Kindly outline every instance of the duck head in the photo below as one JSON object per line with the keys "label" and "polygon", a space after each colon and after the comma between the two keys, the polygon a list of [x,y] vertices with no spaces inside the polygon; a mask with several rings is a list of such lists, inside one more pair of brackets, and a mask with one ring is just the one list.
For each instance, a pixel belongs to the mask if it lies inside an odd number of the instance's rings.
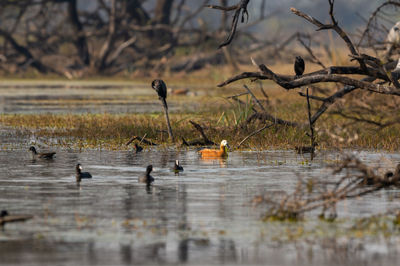
{"label": "duck head", "polygon": [[34,146],[31,146],[29,149],[32,153],[37,154],[37,152]]}
{"label": "duck head", "polygon": [[222,140],[220,146],[222,147],[226,147],[230,148],[229,144],[228,144],[227,140]]}
{"label": "duck head", "polygon": [[78,163],[76,166],[76,172],[79,173],[81,172],[82,168],[82,166]]}
{"label": "duck head", "polygon": [[228,148],[230,148],[229,144],[228,144],[227,140],[222,140],[220,146],[221,150],[223,149],[226,154],[228,152]]}
{"label": "duck head", "polygon": [[152,165],[148,165],[146,169],[146,174],[150,174],[153,169],[153,166]]}

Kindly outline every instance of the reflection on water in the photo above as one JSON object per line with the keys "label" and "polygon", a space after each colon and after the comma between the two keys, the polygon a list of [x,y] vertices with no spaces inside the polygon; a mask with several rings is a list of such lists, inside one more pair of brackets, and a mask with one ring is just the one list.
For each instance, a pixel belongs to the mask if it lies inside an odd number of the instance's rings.
{"label": "reflection on water", "polygon": [[[251,199],[258,194],[294,190],[298,174],[318,177],[327,173],[326,165],[335,161],[338,154],[320,154],[312,165],[304,164],[304,158],[290,151],[232,152],[226,160],[201,160],[195,151],[158,150],[154,149],[140,153],[121,151],[104,151],[90,150],[82,152],[59,149],[54,160],[32,160],[26,148],[0,151],[0,209],[7,209],[11,213],[25,213],[35,215],[34,219],[24,223],[7,224],[0,233],[0,262],[7,264],[95,264],[112,265],[147,264],[247,264],[292,265],[395,265],[399,258],[399,236],[382,239],[378,237],[369,240],[330,235],[316,239],[318,233],[348,226],[342,223],[322,223],[311,217],[308,221],[297,224],[265,223],[259,221],[264,208],[252,206]],[[361,200],[356,199],[339,204],[339,217],[353,218],[383,212],[388,209],[399,206],[397,190],[386,190]],[[151,163],[154,167],[155,184],[149,188],[137,182],[137,177],[144,173],[146,166]],[[75,184],[75,166],[78,161],[93,175],[93,180],[82,180],[80,188]],[[317,234],[312,237],[290,242],[288,232],[297,233],[299,225]],[[382,154],[363,152],[359,153],[363,160],[378,162]],[[176,175],[171,169],[178,158],[186,171]],[[384,156],[396,162],[400,160],[400,154],[388,154]]]}
{"label": "reflection on water", "polygon": [[201,158],[200,164],[208,165],[219,164],[220,167],[222,168],[226,168],[227,166],[227,158]]}

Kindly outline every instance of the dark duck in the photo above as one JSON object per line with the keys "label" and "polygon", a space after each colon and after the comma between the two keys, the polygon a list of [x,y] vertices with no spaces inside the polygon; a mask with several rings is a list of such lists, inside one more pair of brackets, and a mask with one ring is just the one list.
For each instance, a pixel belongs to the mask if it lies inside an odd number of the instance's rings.
{"label": "dark duck", "polygon": [[175,173],[179,173],[179,172],[184,170],[182,166],[180,165],[179,160],[176,160],[174,165],[173,170]]}
{"label": "dark duck", "polygon": [[51,152],[43,153],[45,152],[40,153],[39,154],[34,146],[31,146],[29,149],[32,153],[33,158],[49,159],[53,159],[53,156],[57,153],[55,152]]}
{"label": "dark duck", "polygon": [[135,150],[135,152],[138,153],[142,151],[143,151],[143,147],[139,146],[140,145],[136,143],[134,144]]}
{"label": "dark duck", "polygon": [[82,172],[82,166],[78,163],[76,166],[76,180],[78,183],[81,182],[82,179],[87,179],[92,178],[92,175],[88,172]]}
{"label": "dark duck", "polygon": [[145,184],[150,185],[153,181],[154,183],[154,178],[150,175],[151,171],[152,173],[153,167],[152,165],[148,165],[146,169],[146,171],[144,175],[139,177],[138,180],[138,182],[143,183],[147,183]]}

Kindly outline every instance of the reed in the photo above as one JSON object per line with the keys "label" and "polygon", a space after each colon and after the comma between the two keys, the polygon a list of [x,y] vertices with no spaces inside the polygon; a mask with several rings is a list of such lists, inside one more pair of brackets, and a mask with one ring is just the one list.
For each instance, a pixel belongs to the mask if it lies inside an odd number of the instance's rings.
{"label": "reed", "polygon": [[[162,113],[152,114],[104,114],[0,114],[0,125],[10,127],[18,133],[29,135],[33,134],[39,137],[60,138],[59,145],[63,146],[85,148],[126,149],[125,143],[133,136],[145,136],[157,143],[164,144],[168,143],[168,134]],[[198,138],[199,134],[188,121],[193,120],[201,124],[204,128],[207,136],[216,143],[226,138],[233,148],[250,133],[264,126],[266,124],[257,122],[244,127],[240,127],[238,116],[245,116],[246,109],[234,110],[224,108],[196,114],[171,114],[171,125],[176,133],[177,140],[184,138],[188,140]],[[358,125],[348,125],[345,133],[341,132],[337,135],[345,140],[350,136],[356,133],[358,137],[350,142],[343,141],[333,138],[327,132],[332,132],[337,125],[347,121],[339,116],[327,116],[327,118],[321,121],[317,126],[319,149],[356,148],[371,149],[396,150],[400,148],[400,126],[395,124],[380,130],[378,135],[376,129],[364,126],[362,132]],[[240,149],[254,149],[258,150],[271,149],[292,149],[298,145],[303,145],[309,142],[306,129],[275,125],[260,133],[255,137],[250,138],[242,145]],[[306,118],[303,112],[294,113],[289,110],[301,107],[289,105],[286,112],[276,112],[277,116],[297,121],[301,121]],[[223,116],[228,117],[224,122],[220,121]],[[305,107],[301,105],[305,112]],[[238,108],[234,106],[230,108]]]}

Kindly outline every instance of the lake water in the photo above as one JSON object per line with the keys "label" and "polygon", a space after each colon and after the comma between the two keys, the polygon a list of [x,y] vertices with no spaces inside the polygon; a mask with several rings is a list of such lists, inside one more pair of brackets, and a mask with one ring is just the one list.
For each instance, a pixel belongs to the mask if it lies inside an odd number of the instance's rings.
{"label": "lake water", "polygon": [[[162,107],[155,91],[151,88],[150,84],[139,84],[131,82],[116,81],[112,82],[101,81],[97,82],[93,81],[46,81],[42,82],[32,81],[0,81],[0,113],[19,113],[23,114],[30,113],[111,113],[135,113],[158,112],[162,111]],[[200,106],[198,99],[205,96],[214,94],[216,89],[210,90],[206,85],[202,86],[198,85],[187,86],[181,85],[173,85],[168,86],[172,91],[186,89],[187,91],[186,95],[182,95],[174,96],[170,90],[168,100],[169,108],[171,112],[182,111],[186,112],[199,110]]]}
{"label": "lake water", "polygon": [[[0,209],[7,209],[10,214],[30,214],[35,217],[27,222],[7,224],[0,230],[0,265],[116,265],[149,264],[173,265],[177,264],[200,265],[397,265],[400,258],[400,233],[398,228],[365,235],[352,230],[356,219],[382,213],[400,207],[400,190],[395,188],[380,191],[374,194],[342,202],[338,206],[339,219],[333,223],[318,221],[316,212],[307,214],[305,220],[297,223],[279,222],[263,222],[261,218],[268,207],[251,204],[254,197],[260,195],[294,191],[299,176],[319,178],[325,180],[333,178],[330,166],[351,152],[323,151],[309,165],[307,156],[298,155],[291,151],[263,151],[231,152],[227,160],[202,160],[194,149],[152,148],[136,154],[132,151],[71,150],[54,147],[47,148],[58,151],[55,160],[32,160],[28,149],[32,142],[43,143],[34,137],[16,135],[13,130],[2,128],[0,132]],[[101,88],[90,83],[84,86],[74,83],[56,82],[40,87],[26,83],[5,84],[0,82],[0,110],[4,113],[24,113],[147,112],[160,111],[161,107],[152,90],[146,86],[132,87],[128,84],[110,84]],[[400,161],[400,154],[371,151],[356,151],[357,156],[370,165],[391,169]],[[136,181],[148,164],[153,164],[155,181],[150,189]],[[79,188],[75,181],[75,166],[78,162],[94,176],[92,180],[83,180]],[[190,105],[172,97],[170,107],[174,111],[185,110]],[[186,170],[177,176],[170,170],[177,158]]]}
{"label": "lake water", "polygon": [[[336,153],[321,153],[311,165],[304,163],[306,158],[291,151],[231,152],[227,160],[202,160],[195,150],[158,149],[153,148],[137,154],[130,151],[68,150],[58,149],[55,160],[32,160],[27,150],[29,139],[16,145],[12,135],[3,134],[3,144],[11,145],[9,149],[0,151],[0,208],[15,214],[32,214],[35,218],[23,223],[7,224],[0,233],[0,261],[4,264],[76,265],[81,264],[119,265],[136,264],[186,264],[193,265],[216,264],[313,265],[397,265],[399,257],[400,237],[398,233],[388,238],[380,235],[364,237],[359,239],[345,236],[339,232],[350,226],[352,219],[381,213],[400,206],[396,189],[386,190],[359,199],[349,200],[339,205],[339,221],[335,223],[319,222],[314,213],[308,214],[305,221],[297,223],[261,222],[266,206],[253,206],[252,199],[257,195],[282,191],[292,191],[296,185],[297,175],[321,177],[329,176],[330,170],[327,166],[344,155]],[[359,151],[359,157],[368,162],[400,161],[400,154],[385,154]],[[153,164],[155,183],[150,189],[136,181],[148,164]],[[75,181],[75,166],[78,162],[94,176],[92,180],[83,180],[79,188]],[[296,232],[301,227],[311,235],[292,241],[288,239],[290,232]],[[171,170],[174,160],[179,159],[185,170],[176,176]],[[323,236],[313,235],[314,230],[324,232]]]}

